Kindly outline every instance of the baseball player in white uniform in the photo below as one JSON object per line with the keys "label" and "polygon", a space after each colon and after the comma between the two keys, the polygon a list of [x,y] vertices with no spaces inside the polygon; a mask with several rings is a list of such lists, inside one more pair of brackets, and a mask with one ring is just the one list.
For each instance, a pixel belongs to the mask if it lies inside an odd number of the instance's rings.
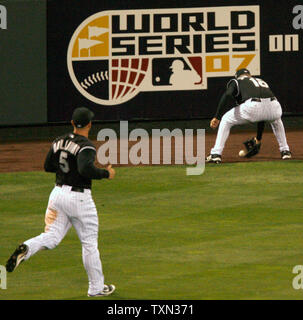
{"label": "baseball player in white uniform", "polygon": [[96,207],[91,194],[92,179],[102,179],[104,178],[113,179],[115,175],[115,170],[108,165],[107,170],[98,168],[94,166],[96,151],[95,147],[88,137],[91,126],[91,121],[94,115],[88,108],[78,108],[74,110],[71,122],[74,128],[73,132],[57,138],[53,143],[47,156],[44,165],[45,171],[56,173],[56,185],[50,195],[45,217],[45,231],[38,236],[28,240],[19,245],[7,262],[6,267],[8,272],[14,271],[21,262],[28,259],[42,249],[54,249],[61,241],[73,225],[82,244],[82,253],[83,263],[88,276],[89,283],[88,290],[88,296],[91,297],[107,296],[113,293],[115,289],[114,285],[104,285],[104,279],[98,246],[98,217]]}
{"label": "baseball player in white uniform", "polygon": [[[214,129],[219,126],[218,132],[215,145],[211,150],[211,154],[206,158],[206,162],[213,163],[221,163],[223,150],[231,128],[236,125],[241,125],[253,122],[260,123],[263,131],[262,122],[267,121],[271,126],[278,143],[282,160],[291,159],[291,153],[286,138],[284,126],[281,119],[282,113],[281,105],[270,89],[268,84],[260,78],[252,77],[248,69],[241,69],[236,72],[235,78],[229,81],[226,91],[223,95],[219,103],[216,115],[211,121],[210,126]],[[222,111],[227,107],[230,102],[228,101],[229,97],[233,97],[237,101],[238,105],[224,114],[221,121]],[[259,144],[262,142],[255,137],[255,143]],[[262,133],[259,132],[258,136],[262,137]]]}

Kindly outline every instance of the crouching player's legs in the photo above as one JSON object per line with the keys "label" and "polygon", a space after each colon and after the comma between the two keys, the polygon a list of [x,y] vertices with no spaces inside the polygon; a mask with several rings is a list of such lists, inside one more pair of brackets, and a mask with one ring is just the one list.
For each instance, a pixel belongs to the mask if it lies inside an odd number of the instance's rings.
{"label": "crouching player's legs", "polygon": [[278,143],[281,156],[283,160],[292,158],[291,157],[291,153],[288,145],[287,142],[284,126],[282,121],[281,118],[278,119],[270,123],[274,134]]}
{"label": "crouching player's legs", "polygon": [[272,129],[278,143],[280,152],[281,153],[281,157],[284,161],[291,158],[291,153],[288,145],[287,142],[285,131],[285,129],[281,118],[282,114],[282,109],[280,103],[276,100],[265,103],[267,104],[266,105],[266,109],[264,108],[266,110],[270,113],[268,121],[270,122]]}
{"label": "crouching player's legs", "polygon": [[241,115],[241,106],[239,106],[234,108],[229,111],[223,116],[221,121],[219,127],[216,139],[215,145],[211,150],[211,155],[222,155],[225,144],[229,136],[231,128],[236,125],[241,125],[249,122],[248,120],[244,119]]}

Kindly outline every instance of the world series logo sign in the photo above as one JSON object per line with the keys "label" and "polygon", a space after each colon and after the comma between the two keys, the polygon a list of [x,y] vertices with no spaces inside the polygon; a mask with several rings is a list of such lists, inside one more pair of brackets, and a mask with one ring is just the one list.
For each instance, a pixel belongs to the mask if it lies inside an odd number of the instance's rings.
{"label": "world series logo sign", "polygon": [[260,41],[259,6],[188,8],[104,11],[94,14],[81,23],[74,33],[70,41],[67,54],[67,62],[69,74],[72,81],[81,94],[94,103],[102,105],[118,105],[130,100],[141,92],[192,90],[206,90],[208,86],[208,78],[233,76],[236,70],[242,68],[249,68],[253,75],[260,75]]}

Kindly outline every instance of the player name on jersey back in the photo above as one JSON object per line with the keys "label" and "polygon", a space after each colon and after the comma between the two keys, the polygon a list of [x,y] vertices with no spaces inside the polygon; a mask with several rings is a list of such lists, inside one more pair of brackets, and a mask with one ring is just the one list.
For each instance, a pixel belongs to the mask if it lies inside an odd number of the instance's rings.
{"label": "player name on jersey back", "polygon": [[65,151],[69,152],[71,154],[76,155],[80,149],[81,147],[76,143],[75,142],[63,139],[60,139],[60,140],[54,143],[53,146],[53,151],[55,154],[58,150]]}

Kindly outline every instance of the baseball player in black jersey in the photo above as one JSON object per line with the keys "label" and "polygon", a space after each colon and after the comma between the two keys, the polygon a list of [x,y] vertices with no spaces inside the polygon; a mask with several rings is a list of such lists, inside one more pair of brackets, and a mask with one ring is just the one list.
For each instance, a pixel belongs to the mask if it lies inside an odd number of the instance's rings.
{"label": "baseball player in black jersey", "polygon": [[115,175],[114,169],[110,166],[105,169],[98,169],[94,164],[96,153],[95,145],[87,138],[91,127],[91,121],[94,115],[91,111],[86,108],[78,108],[74,111],[71,122],[74,128],[73,132],[57,138],[53,143],[47,155],[44,166],[46,172],[51,172],[56,174],[56,184],[50,195],[45,217],[45,229],[43,233],[36,237],[26,241],[18,247],[7,262],[6,267],[8,272],[14,271],[21,262],[28,259],[42,249],[53,249],[58,245],[73,225],[82,244],[82,253],[83,263],[87,273],[89,282],[88,296],[92,297],[109,295],[115,291],[115,285],[104,285],[104,279],[98,246],[98,217],[96,207],[91,194],[92,179],[102,179],[104,178],[113,179]]}
{"label": "baseball player in black jersey", "polygon": [[[210,121],[210,127],[214,129],[219,126],[215,145],[211,150],[211,154],[206,158],[206,162],[221,163],[221,158],[226,141],[233,126],[249,123],[258,123],[258,128],[257,137],[253,139],[252,143],[255,147],[255,152],[250,155],[257,154],[261,144],[262,135],[264,128],[264,122],[269,122],[277,140],[281,154],[283,160],[292,158],[286,138],[285,131],[281,118],[282,112],[281,106],[266,82],[259,78],[252,77],[248,69],[241,69],[236,72],[235,78],[228,82],[226,91],[221,98],[217,110],[215,117]],[[223,113],[231,103],[231,98],[237,102],[238,106],[231,109],[222,116]]]}

